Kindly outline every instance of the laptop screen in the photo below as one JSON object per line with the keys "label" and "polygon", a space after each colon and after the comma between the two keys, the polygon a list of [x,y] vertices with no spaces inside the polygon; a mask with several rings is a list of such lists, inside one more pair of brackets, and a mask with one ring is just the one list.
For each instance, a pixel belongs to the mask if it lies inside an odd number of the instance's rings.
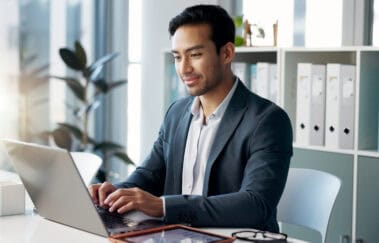
{"label": "laptop screen", "polygon": [[40,215],[50,220],[93,233],[104,236],[108,235],[107,231],[96,210],[87,189],[69,152],[62,149],[9,140],[3,140],[7,152],[12,162]]}

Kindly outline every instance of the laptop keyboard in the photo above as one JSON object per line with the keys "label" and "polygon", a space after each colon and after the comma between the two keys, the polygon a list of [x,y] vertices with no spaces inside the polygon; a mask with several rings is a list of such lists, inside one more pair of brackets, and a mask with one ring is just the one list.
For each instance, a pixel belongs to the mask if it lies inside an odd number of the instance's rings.
{"label": "laptop keyboard", "polygon": [[128,218],[121,214],[119,214],[116,212],[110,212],[106,209],[98,205],[95,205],[96,208],[100,216],[105,224],[108,228],[117,228],[126,227],[124,226],[132,227],[138,225],[138,222],[132,220]]}

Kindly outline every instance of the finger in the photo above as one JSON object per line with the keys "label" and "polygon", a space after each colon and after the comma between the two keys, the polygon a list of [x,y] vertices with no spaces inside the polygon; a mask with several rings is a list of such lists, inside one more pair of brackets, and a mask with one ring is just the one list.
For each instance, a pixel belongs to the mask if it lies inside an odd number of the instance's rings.
{"label": "finger", "polygon": [[137,209],[135,203],[131,201],[131,202],[128,203],[124,205],[119,208],[118,208],[117,212],[120,214],[122,214],[130,211],[135,210]]}
{"label": "finger", "polygon": [[111,206],[114,202],[114,201],[118,200],[119,197],[122,196],[122,191],[124,191],[124,189],[119,189],[113,192],[108,195],[107,196],[104,201],[104,205],[105,204],[109,206]]}
{"label": "finger", "polygon": [[130,203],[131,202],[133,202],[133,197],[127,196],[122,196],[120,197],[112,203],[112,205],[109,209],[110,212],[113,212],[117,210],[118,213],[119,211],[118,209]]}
{"label": "finger", "polygon": [[98,188],[99,188],[101,184],[92,184],[94,185],[90,185],[88,188],[89,193],[92,199],[95,204],[98,204],[98,192],[97,194]]}
{"label": "finger", "polygon": [[112,184],[108,182],[104,182],[100,187],[98,191],[99,202],[100,206],[104,207],[104,201],[106,197],[107,197],[109,193],[113,192],[115,188],[114,188]]}
{"label": "finger", "polygon": [[130,189],[119,189],[111,193],[110,193],[104,201],[104,203],[110,206],[114,203],[114,201],[118,200],[119,197],[124,196],[134,196],[136,194],[134,190]]}

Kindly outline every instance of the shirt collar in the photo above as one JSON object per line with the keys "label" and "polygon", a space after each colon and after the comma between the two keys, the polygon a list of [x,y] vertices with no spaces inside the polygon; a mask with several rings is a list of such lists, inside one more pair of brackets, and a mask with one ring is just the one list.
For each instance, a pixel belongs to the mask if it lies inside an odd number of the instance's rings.
{"label": "shirt collar", "polygon": [[[223,100],[218,106],[212,114],[211,116],[216,117],[221,117],[224,113],[235,91],[238,84],[238,79],[236,76],[235,81],[231,89]],[[202,110],[201,106],[201,102],[199,96],[196,96],[191,106],[191,112],[193,115],[194,116],[198,116]]]}

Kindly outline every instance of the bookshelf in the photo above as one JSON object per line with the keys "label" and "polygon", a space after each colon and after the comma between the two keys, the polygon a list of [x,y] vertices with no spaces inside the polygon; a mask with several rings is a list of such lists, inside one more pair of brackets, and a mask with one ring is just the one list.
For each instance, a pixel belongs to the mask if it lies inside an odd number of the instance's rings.
{"label": "bookshelf", "polygon": [[[336,63],[356,65],[356,71],[354,117],[354,145],[352,149],[343,149],[329,148],[325,146],[304,146],[294,142],[294,155],[291,161],[291,167],[311,168],[325,171],[337,175],[342,181],[342,186],[330,219],[326,242],[353,242],[360,240],[367,242],[376,242],[379,238],[376,233],[375,227],[379,224],[379,212],[374,205],[379,205],[379,182],[376,175],[379,170],[378,126],[379,120],[379,48],[355,46],[357,47],[325,48],[286,48],[266,47],[262,48],[246,47],[237,47],[235,61],[253,64],[259,62],[277,63],[278,89],[278,105],[285,109],[290,118],[294,132],[294,140],[296,136],[296,111],[297,63],[304,62],[319,64]],[[288,225],[283,225],[283,231],[296,238],[302,238],[312,242],[321,242],[321,238],[317,233]],[[165,71],[170,63],[170,53],[165,51]],[[170,91],[165,89],[165,98],[170,95]],[[166,81],[170,76],[165,76]]]}

